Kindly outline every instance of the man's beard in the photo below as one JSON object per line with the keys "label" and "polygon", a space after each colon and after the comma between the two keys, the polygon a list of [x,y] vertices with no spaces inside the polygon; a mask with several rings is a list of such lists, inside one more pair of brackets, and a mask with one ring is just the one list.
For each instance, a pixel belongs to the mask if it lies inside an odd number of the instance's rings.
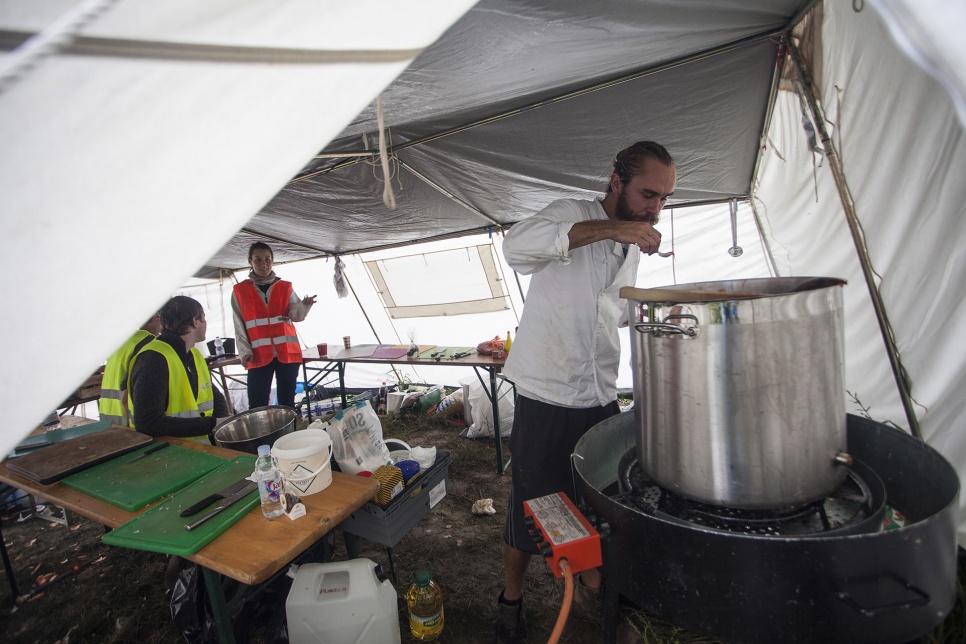
{"label": "man's beard", "polygon": [[651,216],[645,214],[643,217],[638,217],[631,211],[627,201],[626,192],[622,189],[618,197],[618,200],[615,206],[615,216],[618,220],[629,221],[644,221],[654,226],[659,221],[659,215]]}

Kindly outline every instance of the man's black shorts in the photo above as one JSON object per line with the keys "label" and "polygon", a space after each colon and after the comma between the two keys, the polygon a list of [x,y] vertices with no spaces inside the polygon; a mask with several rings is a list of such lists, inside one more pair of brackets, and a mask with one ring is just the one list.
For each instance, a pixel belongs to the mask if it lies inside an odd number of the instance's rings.
{"label": "man's black shorts", "polygon": [[534,554],[538,552],[523,522],[523,502],[557,492],[565,492],[572,501],[576,501],[570,457],[578,441],[589,428],[620,412],[616,400],[603,407],[579,409],[561,407],[518,396],[514,412],[514,421],[509,443],[511,454],[511,485],[504,539],[512,547]]}

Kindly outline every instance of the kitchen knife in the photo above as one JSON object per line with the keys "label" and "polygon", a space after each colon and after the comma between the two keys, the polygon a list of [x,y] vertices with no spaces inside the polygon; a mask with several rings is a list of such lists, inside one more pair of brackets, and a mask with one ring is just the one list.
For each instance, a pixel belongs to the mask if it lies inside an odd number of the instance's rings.
{"label": "kitchen knife", "polygon": [[181,517],[187,517],[196,514],[216,501],[222,499],[229,497],[246,486],[250,482],[247,478],[243,478],[229,486],[200,500],[184,510],[180,514]]}
{"label": "kitchen knife", "polygon": [[192,522],[185,525],[185,529],[189,531],[195,529],[209,519],[213,517],[237,501],[248,495],[251,492],[257,489],[257,483],[253,482],[248,482],[245,486],[233,494],[222,500],[214,509]]}
{"label": "kitchen knife", "polygon": [[170,446],[170,443],[164,442],[160,442],[131,459],[126,463],[131,463],[139,459],[161,450],[165,448]]}

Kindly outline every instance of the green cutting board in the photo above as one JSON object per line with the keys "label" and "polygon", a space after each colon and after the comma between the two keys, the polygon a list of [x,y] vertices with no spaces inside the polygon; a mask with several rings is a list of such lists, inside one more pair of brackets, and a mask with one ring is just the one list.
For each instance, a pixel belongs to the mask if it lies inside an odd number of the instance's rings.
{"label": "green cutting board", "polygon": [[184,526],[199,517],[201,513],[188,517],[179,516],[181,511],[209,495],[219,491],[253,473],[255,465],[255,456],[242,455],[217,468],[161,503],[103,536],[102,540],[105,544],[181,556],[192,556],[260,503],[259,492],[255,490],[191,531],[186,530]]}
{"label": "green cutting board", "polygon": [[135,452],[131,452],[62,479],[61,484],[129,511],[134,511],[169,494],[178,490],[225,463],[225,458],[173,445],[146,456],[134,462],[129,461],[156,444],[151,444]]}

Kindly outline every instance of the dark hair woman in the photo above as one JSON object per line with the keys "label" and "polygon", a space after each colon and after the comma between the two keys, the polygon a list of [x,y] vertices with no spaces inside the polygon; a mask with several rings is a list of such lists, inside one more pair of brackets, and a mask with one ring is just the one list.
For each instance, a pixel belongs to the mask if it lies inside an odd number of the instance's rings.
{"label": "dark hair woman", "polygon": [[313,295],[300,299],[293,290],[292,284],[277,277],[273,269],[273,252],[267,244],[258,241],[249,248],[248,261],[252,269],[247,279],[234,286],[231,300],[236,338],[236,349],[243,366],[248,370],[248,387],[249,407],[268,406],[273,376],[276,380],[278,404],[293,407],[297,377],[302,360],[302,353],[293,323],[304,320],[317,298]]}

